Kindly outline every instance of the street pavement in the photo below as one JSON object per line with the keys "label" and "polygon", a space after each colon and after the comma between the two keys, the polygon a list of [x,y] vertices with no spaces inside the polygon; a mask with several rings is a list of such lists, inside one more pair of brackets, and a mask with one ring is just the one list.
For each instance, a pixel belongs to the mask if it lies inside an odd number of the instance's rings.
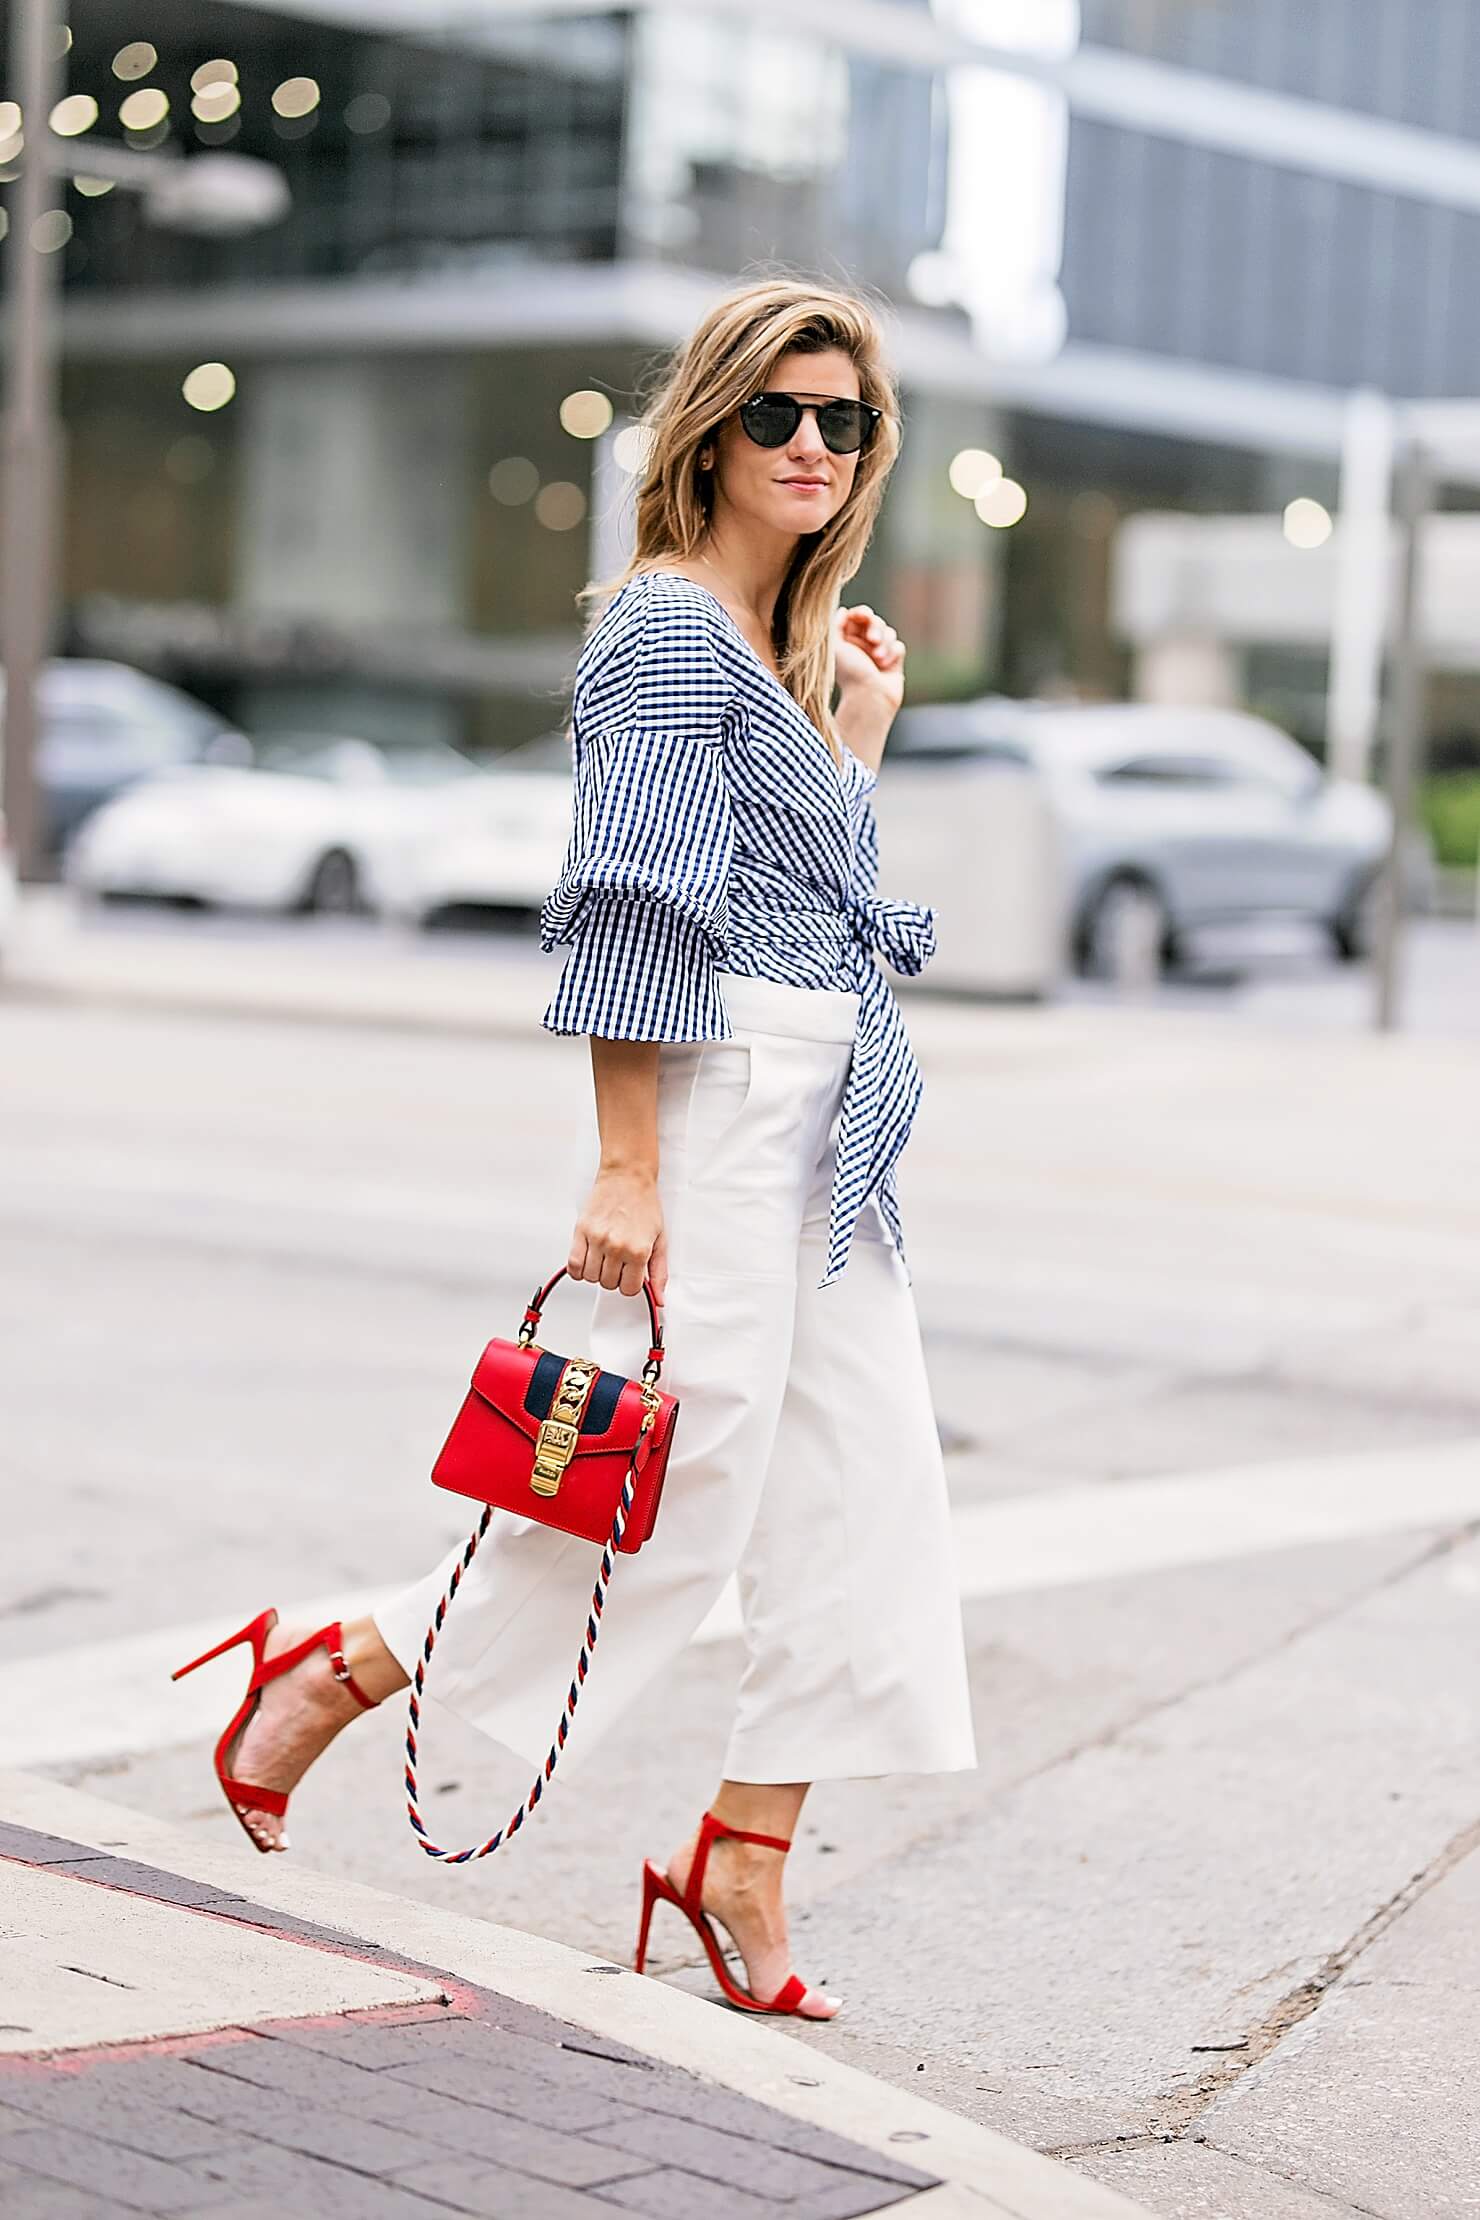
{"label": "street pavement", "polygon": [[618,2209],[648,2220],[843,2220],[898,2207],[932,2220],[1145,2220],[1144,2209],[932,2104],[800,2051],[701,2002],[607,1963],[348,1885],[270,1871],[246,1848],[205,1846],[92,1799],[11,1773],[0,1778],[6,1803],[74,1830],[68,1835],[0,1820],[8,2020],[0,2029],[0,2196],[8,2220],[108,2220],[119,2212],[224,2220],[309,2211],[325,2220],[430,2220],[451,2214],[523,2220],[598,2220]]}
{"label": "street pavement", "polygon": [[[928,1091],[902,1185],[910,1252],[957,1513],[982,1767],[975,1775],[826,1785],[810,1798],[793,1863],[798,1967],[848,1999],[838,2023],[788,2035],[1052,2154],[1173,2220],[1422,2220],[1480,2210],[1475,1896],[1479,1889],[1480,1065],[1459,1021],[1403,1038],[1151,1004],[986,1008],[914,994],[907,1005]],[[543,965],[500,939],[407,951],[382,936],[157,935],[129,926],[81,993],[61,954],[0,1008],[0,1343],[12,1540],[0,1578],[0,1761],[43,1770],[215,1843],[236,1834],[209,1781],[209,1735],[237,1699],[233,1666],[170,1690],[166,1668],[270,1600],[286,1609],[368,1597],[423,1569],[463,1523],[424,1478],[474,1354],[564,1253],[585,1050],[538,1035]],[[666,1856],[711,1791],[740,1654],[723,1606],[652,1714],[632,1720],[591,1775],[553,1793],[512,1853],[466,1871],[428,1866],[406,1832],[398,1785],[399,1706],[358,1724],[294,1799],[293,1862],[629,1961],[642,1856]],[[433,1710],[423,1746],[429,1809],[443,1838],[496,1825],[525,1786],[519,1767]],[[658,1971],[704,1996],[712,1986],[670,1927]],[[155,946],[180,949],[172,984],[148,969]]]}

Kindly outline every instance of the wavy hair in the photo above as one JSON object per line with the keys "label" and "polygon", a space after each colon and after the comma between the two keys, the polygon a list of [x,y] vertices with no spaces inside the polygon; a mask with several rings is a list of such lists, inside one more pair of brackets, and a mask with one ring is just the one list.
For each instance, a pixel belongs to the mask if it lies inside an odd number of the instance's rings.
{"label": "wavy hair", "polygon": [[887,360],[880,316],[863,293],[780,275],[744,285],[714,304],[659,375],[638,419],[647,450],[635,502],[636,538],[633,554],[619,576],[590,583],[576,596],[578,604],[605,603],[635,575],[656,562],[690,560],[706,537],[713,503],[713,472],[700,467],[699,454],[734,410],[765,386],[782,355],[841,349],[855,365],[862,399],[883,412],[870,444],[861,452],[848,497],[824,527],[800,535],[773,612],[772,643],[783,682],[840,759],[842,754],[830,704],[835,680],[832,622],[843,584],[856,574],[870,540],[886,483],[901,446],[902,420],[896,380]]}

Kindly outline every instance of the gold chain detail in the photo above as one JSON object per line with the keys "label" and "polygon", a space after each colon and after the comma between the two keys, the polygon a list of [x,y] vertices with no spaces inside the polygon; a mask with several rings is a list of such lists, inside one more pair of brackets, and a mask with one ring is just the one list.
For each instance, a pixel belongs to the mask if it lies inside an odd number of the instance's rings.
{"label": "gold chain detail", "polygon": [[599,1370],[590,1360],[569,1360],[564,1370],[549,1414],[542,1423],[537,1438],[531,1480],[532,1491],[546,1497],[555,1496],[579,1440],[579,1421]]}

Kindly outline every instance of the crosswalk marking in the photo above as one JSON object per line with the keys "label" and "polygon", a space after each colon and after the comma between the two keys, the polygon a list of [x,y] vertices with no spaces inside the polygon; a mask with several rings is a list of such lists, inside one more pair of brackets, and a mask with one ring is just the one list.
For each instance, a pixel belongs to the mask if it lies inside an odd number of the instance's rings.
{"label": "crosswalk marking", "polygon": [[[1480,1436],[1420,1447],[1276,1461],[1118,1483],[1089,1483],[958,1506],[954,1518],[962,1596],[968,1600],[1051,1589],[1390,1533],[1452,1531],[1480,1521]],[[172,1686],[169,1671],[222,1636],[218,1618],[26,1658],[0,1666],[0,1767],[48,1767],[129,1757],[208,1737],[227,1714],[218,1677],[210,1671]],[[316,1597],[281,1606],[285,1621],[309,1626],[372,1611],[395,1590]],[[694,1638],[701,1643],[733,1639],[740,1631],[738,1600],[731,1582]]]}

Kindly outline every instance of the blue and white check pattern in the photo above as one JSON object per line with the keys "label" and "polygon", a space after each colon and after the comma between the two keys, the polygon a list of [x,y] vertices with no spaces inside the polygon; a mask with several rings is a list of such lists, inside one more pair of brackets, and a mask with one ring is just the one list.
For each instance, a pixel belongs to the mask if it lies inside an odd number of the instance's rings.
{"label": "blue and white check pattern", "polygon": [[799,704],[760,659],[718,599],[690,580],[658,572],[637,575],[618,591],[588,635],[577,666],[573,705],[575,772],[572,836],[560,877],[541,910],[541,945],[572,949],[543,1022],[552,1031],[628,1040],[699,1041],[731,1037],[719,971],[860,995],[857,1029],[840,1117],[824,1288],[844,1271],[858,1215],[872,1194],[899,1253],[904,1251],[894,1172],[921,1097],[921,1079],[897,1003],[875,959],[913,976],[935,952],[933,913],[919,905],[877,899],[878,839],[872,800],[876,774],[846,749],[842,770]]}

